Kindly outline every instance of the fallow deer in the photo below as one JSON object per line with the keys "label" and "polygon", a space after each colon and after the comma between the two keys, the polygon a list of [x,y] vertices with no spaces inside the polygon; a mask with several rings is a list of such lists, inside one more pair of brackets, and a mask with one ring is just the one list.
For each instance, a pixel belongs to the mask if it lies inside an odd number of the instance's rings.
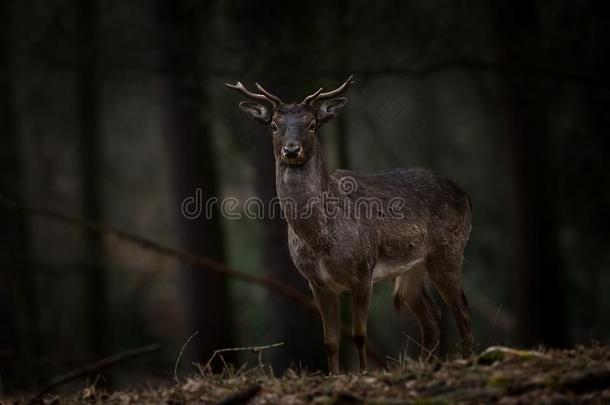
{"label": "fallow deer", "polygon": [[352,292],[353,335],[359,354],[360,370],[366,370],[367,319],[373,283],[387,279],[394,280],[394,307],[407,306],[415,315],[421,327],[422,351],[433,352],[438,344],[440,311],[427,289],[429,284],[433,285],[454,315],[461,339],[461,350],[465,355],[471,351],[472,341],[470,313],[462,285],[463,252],[471,230],[471,202],[467,194],[452,182],[422,168],[394,169],[368,174],[344,170],[329,170],[316,132],[322,125],[332,119],[346,105],[347,99],[341,96],[353,82],[351,75],[340,87],[325,93],[322,87],[299,103],[285,103],[256,83],[259,93],[250,92],[241,82],[227,86],[256,101],[242,101],[238,106],[251,118],[270,128],[276,165],[276,180],[277,194],[288,225],[288,243],[291,256],[297,269],[308,281],[321,315],[330,374],[339,372],[338,348],[340,336],[339,294],[344,291]]}

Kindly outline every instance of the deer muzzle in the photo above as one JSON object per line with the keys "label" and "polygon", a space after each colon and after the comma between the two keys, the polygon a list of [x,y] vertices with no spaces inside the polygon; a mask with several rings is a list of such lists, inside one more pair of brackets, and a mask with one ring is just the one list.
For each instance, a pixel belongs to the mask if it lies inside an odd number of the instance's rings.
{"label": "deer muzzle", "polygon": [[286,159],[295,159],[299,157],[302,153],[303,148],[302,147],[298,142],[290,141],[285,144],[282,148],[282,157]]}

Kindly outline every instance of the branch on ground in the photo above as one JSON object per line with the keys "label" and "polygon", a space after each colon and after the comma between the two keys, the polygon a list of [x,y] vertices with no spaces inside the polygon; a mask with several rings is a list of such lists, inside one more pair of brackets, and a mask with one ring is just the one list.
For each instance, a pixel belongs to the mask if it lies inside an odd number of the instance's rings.
{"label": "branch on ground", "polygon": [[161,350],[161,345],[157,343],[124,351],[83,366],[61,375],[51,380],[40,389],[28,403],[30,405],[37,403],[46,393],[62,385],[88,375],[102,370],[130,359]]}

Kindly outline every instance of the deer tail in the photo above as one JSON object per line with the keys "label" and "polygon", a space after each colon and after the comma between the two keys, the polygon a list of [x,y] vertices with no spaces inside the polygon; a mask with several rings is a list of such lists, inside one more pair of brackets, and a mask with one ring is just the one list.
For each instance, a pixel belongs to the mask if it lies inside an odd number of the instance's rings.
{"label": "deer tail", "polygon": [[422,294],[422,289],[428,288],[429,282],[427,274],[424,266],[420,264],[395,278],[394,282],[393,297],[394,310],[399,313],[401,308],[409,302],[418,299],[419,295]]}

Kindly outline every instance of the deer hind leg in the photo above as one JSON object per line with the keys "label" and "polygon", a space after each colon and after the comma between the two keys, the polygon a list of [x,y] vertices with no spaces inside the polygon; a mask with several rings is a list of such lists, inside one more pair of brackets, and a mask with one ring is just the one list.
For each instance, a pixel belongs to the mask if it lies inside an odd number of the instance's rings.
{"label": "deer hind leg", "polygon": [[367,368],[366,346],[367,334],[367,327],[368,315],[372,291],[372,278],[364,276],[358,283],[352,287],[352,308],[353,330],[354,341],[358,351],[360,369],[363,373]]}
{"label": "deer hind leg", "polygon": [[469,306],[462,285],[462,258],[461,253],[455,257],[449,256],[430,257],[427,261],[428,273],[430,279],[444,301],[455,317],[456,324],[460,334],[462,355],[466,357],[471,354],[473,342],[473,338],[471,328],[471,318]]}
{"label": "deer hind leg", "polygon": [[329,374],[339,374],[339,357],[340,327],[339,297],[335,293],[311,286],[321,317],[323,326],[325,346],[327,355]]}
{"label": "deer hind leg", "polygon": [[396,278],[394,286],[394,303],[397,311],[404,303],[416,317],[421,329],[421,356],[426,358],[435,352],[438,347],[440,333],[440,329],[439,325],[441,316],[440,310],[429,294],[426,287],[426,269],[423,264],[419,264]]}

